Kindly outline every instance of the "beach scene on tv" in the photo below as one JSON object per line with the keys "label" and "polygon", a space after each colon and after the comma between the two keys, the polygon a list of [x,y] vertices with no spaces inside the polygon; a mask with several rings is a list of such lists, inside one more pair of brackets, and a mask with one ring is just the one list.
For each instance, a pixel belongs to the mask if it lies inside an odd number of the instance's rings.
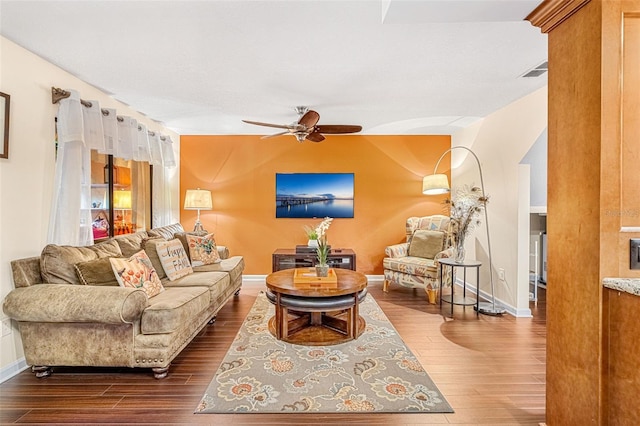
{"label": "beach scene on tv", "polygon": [[354,173],[276,173],[276,218],[322,218],[326,217],[339,218],[354,218]]}

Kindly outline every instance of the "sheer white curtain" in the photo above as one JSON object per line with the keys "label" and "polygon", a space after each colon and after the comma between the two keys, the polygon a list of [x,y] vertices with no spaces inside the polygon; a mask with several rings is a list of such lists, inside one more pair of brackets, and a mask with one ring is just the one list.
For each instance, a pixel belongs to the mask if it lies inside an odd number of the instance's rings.
{"label": "sheer white curtain", "polygon": [[[119,158],[139,162],[132,169],[132,176],[135,190],[133,207],[136,212],[136,222],[139,228],[147,227],[145,220],[147,209],[147,200],[152,199],[153,203],[152,219],[154,226],[169,224],[171,219],[171,200],[168,176],[165,169],[176,165],[171,139],[148,131],[146,127],[133,118],[125,116],[117,116],[115,109],[101,109],[97,101],[82,102],[78,91],[68,90],[71,96],[60,100],[57,118],[58,146],[54,179],[54,188],[48,235],[48,243],[63,245],[89,245],[93,243],[91,208],[91,149]],[[149,183],[146,178],[144,161],[153,165],[153,194],[148,194]]]}
{"label": "sheer white curtain", "polygon": [[85,133],[82,107],[79,94],[71,90],[71,95],[67,98],[61,100],[57,118],[58,138],[58,146],[54,179],[52,206],[49,225],[48,242],[63,245],[88,245],[93,243],[93,237],[91,225],[91,195],[90,191],[91,179],[90,149],[85,144]]}
{"label": "sheer white curtain", "polygon": [[153,172],[152,216],[153,226],[162,226],[172,224],[172,201],[170,183],[170,176],[168,169],[176,166],[174,153],[171,139],[167,136],[163,137],[157,134],[150,135],[149,141],[151,156],[151,163],[154,167]]}

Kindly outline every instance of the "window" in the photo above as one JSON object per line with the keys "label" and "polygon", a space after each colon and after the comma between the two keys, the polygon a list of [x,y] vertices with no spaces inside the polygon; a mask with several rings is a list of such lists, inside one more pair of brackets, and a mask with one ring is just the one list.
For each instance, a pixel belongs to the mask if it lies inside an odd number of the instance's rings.
{"label": "window", "polygon": [[151,224],[151,167],[148,163],[121,159],[91,150],[91,204],[93,236],[95,240],[100,240],[114,236],[132,233],[149,228]]}

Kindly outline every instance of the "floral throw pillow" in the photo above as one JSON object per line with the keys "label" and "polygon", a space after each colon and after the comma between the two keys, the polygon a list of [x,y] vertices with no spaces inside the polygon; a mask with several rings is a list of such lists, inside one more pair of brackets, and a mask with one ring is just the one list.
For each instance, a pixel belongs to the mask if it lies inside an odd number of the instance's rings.
{"label": "floral throw pillow", "polygon": [[157,242],[156,247],[157,253],[163,268],[170,281],[173,281],[194,272],[190,263],[183,245],[178,239],[171,239],[173,240]]}
{"label": "floral throw pillow", "polygon": [[218,263],[221,261],[216,245],[213,234],[212,233],[204,236],[187,235],[187,238],[192,266],[200,266],[209,264]]}
{"label": "floral throw pillow", "polygon": [[123,287],[140,288],[146,292],[148,297],[152,297],[164,291],[164,288],[157,274],[144,250],[140,250],[129,258],[109,258],[110,262],[119,285]]}

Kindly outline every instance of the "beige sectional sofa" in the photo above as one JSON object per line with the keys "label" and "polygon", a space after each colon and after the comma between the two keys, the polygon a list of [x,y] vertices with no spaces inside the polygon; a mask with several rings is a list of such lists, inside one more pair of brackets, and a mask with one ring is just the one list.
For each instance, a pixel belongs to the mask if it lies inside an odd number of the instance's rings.
{"label": "beige sectional sofa", "polygon": [[[143,289],[122,287],[108,277],[108,257],[128,257],[144,248],[154,264],[149,241],[177,238],[186,244],[185,233],[180,223],[118,237],[87,247],[47,245],[40,256],[15,260],[11,264],[15,288],[6,297],[3,304],[4,313],[18,323],[27,363],[38,377],[49,376],[54,366],[78,366],[151,368],[156,378],[165,378],[172,361],[208,323],[212,323],[224,304],[240,291],[245,260],[240,256],[230,256],[227,247],[217,246],[221,262],[195,267],[193,273],[172,281],[165,278],[161,280],[165,290],[150,298]],[[76,265],[89,264],[93,265],[82,275]]]}

